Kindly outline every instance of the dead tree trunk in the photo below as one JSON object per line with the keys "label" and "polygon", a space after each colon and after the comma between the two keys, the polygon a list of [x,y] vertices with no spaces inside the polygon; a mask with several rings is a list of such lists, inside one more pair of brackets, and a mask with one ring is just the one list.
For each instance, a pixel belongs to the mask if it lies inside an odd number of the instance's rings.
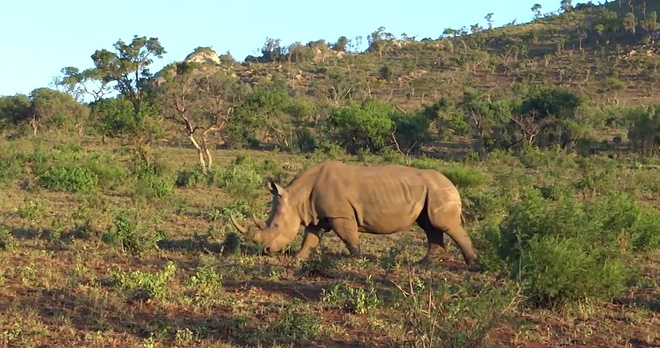
{"label": "dead tree trunk", "polygon": [[29,122],[32,127],[33,131],[33,135],[36,136],[36,134],[37,136],[38,126],[36,118],[31,118]]}
{"label": "dead tree trunk", "polygon": [[204,158],[204,152],[202,148],[194,137],[194,133],[189,133],[189,139],[195,148],[197,149],[199,160],[204,172],[206,172],[207,168],[207,166],[206,162]]}

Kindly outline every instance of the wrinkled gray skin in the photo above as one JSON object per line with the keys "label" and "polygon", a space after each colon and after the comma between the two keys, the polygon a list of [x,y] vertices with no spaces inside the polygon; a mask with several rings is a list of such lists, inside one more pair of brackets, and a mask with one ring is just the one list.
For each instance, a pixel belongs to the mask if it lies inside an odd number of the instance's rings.
{"label": "wrinkled gray skin", "polygon": [[[295,238],[301,225],[305,226],[305,234],[302,246],[295,257],[307,258],[311,250],[319,245],[319,232],[333,230],[345,244],[351,255],[360,255],[359,233],[386,234],[407,230],[416,222],[425,232],[428,240],[428,252],[423,261],[443,256],[446,252],[443,233],[449,235],[459,247],[467,264],[474,263],[477,259],[470,239],[461,226],[461,202],[458,190],[445,176],[435,170],[425,170],[396,165],[372,166],[355,166],[335,161],[331,161],[307,169],[294,178],[288,187],[284,188],[273,182],[268,183],[273,196],[272,209],[267,221],[254,220],[258,229],[252,235],[253,241],[264,244],[264,251],[269,254],[276,253]],[[231,220],[239,231],[246,233],[248,229]]]}

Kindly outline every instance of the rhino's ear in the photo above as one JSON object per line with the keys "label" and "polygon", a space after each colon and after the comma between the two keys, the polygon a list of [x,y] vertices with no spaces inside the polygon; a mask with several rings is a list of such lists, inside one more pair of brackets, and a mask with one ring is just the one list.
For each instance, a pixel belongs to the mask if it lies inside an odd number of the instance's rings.
{"label": "rhino's ear", "polygon": [[271,179],[269,182],[269,189],[272,194],[280,197],[284,197],[286,194],[286,190],[273,181]]}

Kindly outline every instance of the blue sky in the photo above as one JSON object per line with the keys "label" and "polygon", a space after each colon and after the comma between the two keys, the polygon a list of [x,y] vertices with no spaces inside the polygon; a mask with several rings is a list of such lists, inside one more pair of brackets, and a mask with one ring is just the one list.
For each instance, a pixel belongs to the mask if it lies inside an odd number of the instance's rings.
{"label": "blue sky", "polygon": [[92,66],[91,56],[97,48],[112,49],[112,45],[119,39],[130,41],[134,35],[159,38],[167,53],[164,58],[155,62],[152,72],[171,62],[182,60],[198,46],[210,46],[220,54],[229,51],[240,62],[249,54],[256,54],[268,37],[281,39],[284,46],[299,40],[303,44],[313,40],[324,39],[333,43],[341,34],[351,38],[361,35],[366,43],[366,36],[381,26],[398,36],[404,32],[410,36],[438,38],[446,27],[458,28],[476,23],[486,26],[485,14],[494,13],[495,26],[503,25],[516,19],[518,23],[530,21],[532,17],[531,7],[536,3],[542,4],[544,12],[556,11],[560,6],[560,0],[414,0],[402,1],[380,0],[335,0],[326,2],[303,0],[256,0],[244,1],[206,0],[186,1],[180,0],[142,1],[138,0],[84,1],[23,0],[19,1],[4,1],[2,7],[3,19],[0,26],[0,95],[27,94],[37,87],[47,87],[64,66],[73,66],[83,69]]}

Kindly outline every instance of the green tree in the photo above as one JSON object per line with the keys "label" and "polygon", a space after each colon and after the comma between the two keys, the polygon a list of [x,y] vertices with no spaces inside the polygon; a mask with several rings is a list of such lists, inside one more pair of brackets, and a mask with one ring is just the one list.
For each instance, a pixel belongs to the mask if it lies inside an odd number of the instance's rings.
{"label": "green tree", "polygon": [[281,46],[281,39],[275,39],[266,37],[266,42],[265,42],[261,50],[262,56],[262,60],[268,62],[272,62],[280,60],[284,55],[284,50]]}
{"label": "green tree", "polygon": [[61,70],[62,76],[55,78],[55,85],[63,88],[65,92],[70,94],[77,100],[81,101],[85,95],[92,97],[93,101],[96,102],[106,95],[110,93],[111,89],[108,85],[108,81],[103,80],[103,74],[99,69],[92,68],[81,71],[75,67],[66,67]]}
{"label": "green tree", "polygon": [[33,134],[37,135],[37,130],[40,125],[51,126],[62,126],[68,123],[73,123],[81,136],[83,129],[83,125],[89,113],[88,108],[77,101],[69,94],[48,88],[39,88],[34,90],[30,94],[31,110],[30,115],[28,120],[33,129]]}
{"label": "green tree", "polygon": [[141,112],[142,103],[146,96],[149,88],[148,82],[152,75],[149,70],[149,65],[153,64],[153,57],[161,58],[166,52],[157,38],[138,37],[136,34],[131,42],[127,43],[122,40],[118,40],[114,45],[115,53],[105,49],[98,50],[91,56],[95,66],[94,78],[98,78],[107,83],[115,83],[115,87],[123,97],[132,102],[136,113]]}
{"label": "green tree", "polygon": [[541,18],[542,16],[542,5],[541,5],[537,3],[531,9],[532,12],[534,12],[534,19],[537,20]]}
{"label": "green tree", "polygon": [[443,32],[443,35],[447,36],[451,36],[450,35],[455,38],[457,36],[460,34],[460,30],[455,29],[451,28],[445,28]]}
{"label": "green tree", "polygon": [[310,108],[300,106],[288,93],[286,87],[277,85],[268,89],[260,88],[252,92],[240,106],[236,108],[233,121],[229,126],[229,130],[235,143],[239,143],[247,139],[260,140],[269,140],[289,150],[293,147],[295,138],[298,134],[295,126],[302,124],[298,118],[304,118],[311,115],[306,115]]}
{"label": "green tree", "polygon": [[652,12],[648,14],[647,18],[639,22],[640,26],[649,33],[656,32],[659,28],[660,30],[660,25],[658,22],[657,12],[656,11],[652,11]]}
{"label": "green tree", "polygon": [[373,99],[369,99],[359,104],[354,102],[349,103],[348,107],[338,108],[334,109],[326,120],[325,127],[330,135],[337,143],[346,148],[348,152],[353,153],[361,149],[365,149],[376,152],[383,148],[390,143],[394,129],[393,115],[393,111],[391,106],[383,101]]}
{"label": "green tree", "polygon": [[369,52],[378,52],[380,58],[382,59],[382,54],[387,45],[387,42],[393,39],[395,37],[390,33],[385,31],[385,27],[380,26],[377,30],[373,32],[368,36],[368,40],[369,46],[367,50]]}
{"label": "green tree", "polygon": [[629,122],[628,133],[628,137],[632,143],[632,147],[642,155],[651,155],[654,153],[660,153],[660,109],[655,105],[650,107],[641,107],[630,110],[627,116]]}
{"label": "green tree", "polygon": [[630,31],[634,34],[636,32],[636,28],[638,23],[638,21],[634,13],[633,12],[629,12],[624,16],[623,21],[623,26],[626,31]]}
{"label": "green tree", "polygon": [[341,36],[333,46],[332,49],[338,52],[345,52],[347,47],[349,43],[349,41],[346,36]]}
{"label": "green tree", "polygon": [[485,18],[487,21],[490,32],[491,31],[494,29],[494,21],[493,19],[494,13],[488,13],[485,17]]}
{"label": "green tree", "polygon": [[565,147],[573,145],[584,132],[584,126],[576,117],[576,110],[582,104],[582,99],[565,88],[545,87],[532,89],[519,108],[517,116],[514,116],[512,126],[521,132],[530,144],[535,142],[539,145],[545,145],[560,144]]}
{"label": "green tree", "polygon": [[573,10],[572,0],[561,0],[561,9],[565,12],[569,12]]}
{"label": "green tree", "polygon": [[132,103],[122,96],[112,98],[104,98],[90,104],[96,128],[103,137],[104,144],[107,137],[121,137],[136,132],[138,125],[138,118]]}
{"label": "green tree", "polygon": [[31,116],[31,102],[29,96],[22,94],[17,94],[13,96],[4,96],[0,97],[0,130],[12,124],[17,125],[23,122],[28,121]]}

